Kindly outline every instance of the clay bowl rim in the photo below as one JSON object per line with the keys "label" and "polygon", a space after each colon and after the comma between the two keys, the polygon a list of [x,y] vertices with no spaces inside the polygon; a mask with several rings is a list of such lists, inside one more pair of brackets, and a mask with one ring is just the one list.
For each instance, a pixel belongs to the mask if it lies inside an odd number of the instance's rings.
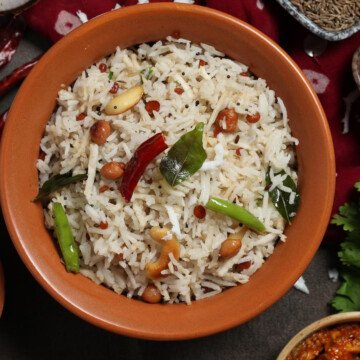
{"label": "clay bowl rim", "polygon": [[[36,78],[53,54],[58,53],[69,44],[90,30],[101,25],[124,16],[135,16],[140,12],[158,11],[165,10],[169,11],[194,12],[211,20],[225,23],[232,26],[238,30],[257,37],[264,47],[268,47],[271,51],[282,58],[303,88],[306,90],[308,99],[312,102],[314,110],[319,116],[323,138],[327,148],[327,173],[333,176],[327,180],[326,198],[320,224],[314,233],[314,242],[310,245],[300,264],[283,285],[277,290],[276,294],[271,294],[266,300],[255,306],[239,319],[239,316],[234,316],[214,325],[195,327],[181,328],[170,334],[165,333],[158,330],[155,335],[148,331],[118,324],[105,319],[98,314],[94,314],[94,310],[79,306],[74,296],[70,298],[65,294],[57,291],[52,280],[48,278],[41,265],[35,261],[32,252],[27,248],[26,241],[21,238],[16,222],[11,217],[11,207],[8,200],[10,195],[6,185],[8,181],[3,171],[0,175],[0,192],[4,216],[11,237],[17,251],[25,264],[32,274],[48,293],[66,308],[81,318],[95,325],[116,333],[139,338],[161,340],[175,340],[195,338],[213,334],[236,326],[249,320],[262,312],[282,297],[306,268],[316,251],[324,234],[331,210],[335,186],[335,160],[331,136],[325,115],[318,98],[311,85],[294,61],[274,42],[255,28],[236,18],[216,10],[194,5],[170,3],[155,3],[143,5],[126,7],[100,16],[77,28],[57,43],[45,53],[19,90],[9,114],[8,122],[4,130],[0,159],[1,166],[6,166],[5,150],[9,151],[11,141],[7,135],[15,122],[12,118],[16,111],[17,104],[22,96],[24,88],[28,89],[30,85]],[[197,301],[196,303],[208,304],[221,295],[213,298]],[[168,305],[181,307],[184,305]],[[149,305],[153,306],[164,306],[162,305]]]}
{"label": "clay bowl rim", "polygon": [[360,311],[350,312],[340,313],[328,316],[315,321],[301,330],[294,336],[290,340],[285,346],[281,352],[278,356],[276,360],[285,360],[286,358],[297,345],[302,341],[313,333],[317,331],[325,328],[347,323],[360,322]]}

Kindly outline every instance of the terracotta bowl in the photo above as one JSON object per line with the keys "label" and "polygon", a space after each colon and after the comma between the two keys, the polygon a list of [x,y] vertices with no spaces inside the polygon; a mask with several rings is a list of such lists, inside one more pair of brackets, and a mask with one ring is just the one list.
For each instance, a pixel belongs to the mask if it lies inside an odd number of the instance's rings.
{"label": "terracotta bowl", "polygon": [[[68,309],[87,321],[111,331],[130,336],[151,339],[183,339],[203,336],[225,330],[245,322],[262,312],[285,294],[306,268],[319,246],[328,222],[333,201],[335,174],[333,146],[326,118],[317,96],[301,71],[284,51],[267,37],[247,24],[231,16],[203,7],[170,3],[162,3],[129,7],[100,16],[77,29],[53,46],[43,57],[23,84],[12,106],[3,135],[1,154],[1,203],[6,223],[15,246],[25,264],[37,280],[51,295]],[[38,190],[38,179],[35,165],[44,128],[55,106],[57,94],[62,84],[70,85],[82,71],[97,60],[113,52],[116,46],[127,47],[135,44],[162,39],[178,30],[182,37],[198,42],[211,44],[231,57],[248,65],[255,74],[267,80],[269,85],[285,101],[291,122],[292,133],[301,141],[298,150],[299,182],[302,200],[300,209],[292,225],[286,231],[289,241],[276,247],[275,252],[246,285],[236,287],[214,297],[195,302],[191,305],[150,305],[118,295],[104,287],[99,286],[82,276],[67,273],[60,259],[55,243],[45,228],[41,206],[31,202]]]}
{"label": "terracotta bowl", "polygon": [[341,313],[334,315],[328,316],[324,318],[320,319],[309,325],[294,336],[288,343],[284,348],[279,355],[276,360],[285,360],[287,356],[291,353],[293,349],[305,339],[313,333],[322,329],[342,324],[353,323],[360,323],[360,312],[350,312],[348,313]]}

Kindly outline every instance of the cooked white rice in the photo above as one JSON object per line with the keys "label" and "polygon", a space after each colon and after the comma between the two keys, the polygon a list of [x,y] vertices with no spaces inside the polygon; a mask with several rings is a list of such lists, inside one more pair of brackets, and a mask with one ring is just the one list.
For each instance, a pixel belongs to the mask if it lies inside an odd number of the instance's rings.
{"label": "cooked white rice", "polygon": [[[133,49],[117,49],[115,54],[98,62],[82,73],[71,87],[59,91],[57,108],[48,123],[40,146],[46,157],[37,163],[41,185],[51,176],[59,173],[88,174],[87,180],[64,188],[54,194],[45,212],[46,226],[53,230],[52,202],[60,202],[65,208],[81,254],[81,273],[93,280],[129,297],[140,296],[148,283],[153,282],[160,291],[165,303],[190,302],[217,294],[226,288],[245,283],[273,252],[278,239],[285,241],[284,229],[285,222],[272,204],[265,186],[265,175],[269,165],[275,171],[284,170],[297,182],[297,173],[290,167],[294,162],[293,146],[299,142],[290,134],[285,105],[266,84],[265,80],[239,75],[248,70],[247,66],[231,60],[210,46],[193,44],[186,40],[169,38],[151,45],[143,44]],[[99,171],[103,164],[110,161],[128,162],[137,147],[155,133],[163,132],[169,147],[199,122],[205,122],[203,144],[208,157],[202,169],[173,189],[166,182],[158,169],[162,154],[149,165],[137,186],[130,203],[125,203],[115,183],[101,178]],[[250,230],[245,233],[239,253],[227,261],[219,257],[220,246],[230,233],[238,232],[242,225],[227,217],[208,210],[204,220],[197,219],[192,212],[197,204],[205,205],[211,196],[217,196],[245,207],[265,224],[266,233],[261,235]],[[117,116],[106,116],[102,111],[113,95],[109,91],[116,80],[121,86],[118,93],[139,83],[139,71],[153,67],[154,74],[150,80],[144,79],[145,100],[157,100],[161,103],[160,112],[154,112],[154,119],[149,116],[142,101],[129,111]],[[181,244],[180,260],[170,256],[170,262],[161,279],[149,282],[144,270],[147,263],[157,259],[161,247],[149,237],[149,229],[156,226],[169,226]],[[234,108],[239,115],[238,131],[230,134],[223,132],[214,138],[212,126],[219,112],[225,107]],[[98,118],[109,121],[113,130],[105,145],[99,146],[90,142],[89,129]],[[245,121],[246,114],[261,113],[261,120],[253,125]],[[233,270],[235,264],[251,261],[251,267],[240,272]],[[276,186],[282,183],[281,176],[271,172],[272,183]],[[106,63],[109,70],[103,74],[98,67],[99,63]],[[178,85],[185,90],[180,96],[173,91]],[[108,222],[108,228],[103,230],[98,226],[101,221]],[[77,121],[76,116],[81,113],[87,114],[83,121]],[[100,194],[99,188],[105,184],[111,188]],[[199,59],[207,61],[207,66],[199,66]],[[123,254],[123,260],[115,260],[115,254]],[[241,156],[236,155],[236,149],[241,147]],[[113,71],[112,81],[108,77],[108,71]]]}

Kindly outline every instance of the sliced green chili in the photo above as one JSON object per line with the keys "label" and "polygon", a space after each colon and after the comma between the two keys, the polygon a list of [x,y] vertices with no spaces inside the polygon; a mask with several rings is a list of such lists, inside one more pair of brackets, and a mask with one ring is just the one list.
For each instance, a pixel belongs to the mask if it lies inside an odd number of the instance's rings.
{"label": "sliced green chili", "polygon": [[205,207],[216,212],[230,217],[249,227],[249,228],[258,232],[264,232],[265,228],[264,224],[252,214],[244,208],[231,202],[215,197],[211,197]]}
{"label": "sliced green chili", "polygon": [[77,246],[74,239],[68,220],[67,216],[63,207],[61,203],[53,203],[53,210],[55,226],[55,231],[67,271],[72,272],[79,272],[79,256]]}

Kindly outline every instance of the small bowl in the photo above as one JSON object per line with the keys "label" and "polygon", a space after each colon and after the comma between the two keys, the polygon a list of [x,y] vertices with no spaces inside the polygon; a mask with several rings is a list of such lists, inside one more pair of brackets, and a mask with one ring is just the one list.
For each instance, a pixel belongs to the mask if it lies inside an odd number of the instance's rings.
{"label": "small bowl", "polygon": [[286,358],[292,351],[296,346],[313,333],[322,329],[342,324],[349,323],[360,322],[360,312],[349,312],[347,313],[341,313],[334,315],[328,316],[314,322],[306,327],[294,336],[288,343],[281,352],[277,358],[277,360],[285,360]]}
{"label": "small bowl", "polygon": [[277,0],[278,3],[291,15],[305,27],[316,35],[324,39],[331,41],[337,41],[345,39],[353,35],[360,30],[360,21],[348,28],[340,31],[328,31],[322,28],[310,19],[303,13],[289,0]]}
{"label": "small bowl", "polygon": [[[249,25],[229,15],[204,7],[173,3],[156,3],[137,6],[131,6],[97,17],[72,32],[57,43],[44,55],[23,84],[14,101],[3,133],[0,160],[1,173],[0,177],[2,210],[10,235],[19,254],[31,273],[51,295],[68,309],[87,321],[110,331],[136,337],[162,340],[188,339],[216,333],[246,322],[263,311],[284,295],[304,271],[314,255],[321,241],[329,220],[333,200],[335,183],[335,166],[333,145],[326,117],[312,86],[292,59],[276,44],[263,34]],[[286,229],[287,241],[278,245],[274,253],[252,277],[247,284],[235,287],[211,298],[196,301],[191,305],[180,304],[174,305],[148,304],[119,295],[103,286],[98,285],[81,275],[68,274],[60,260],[55,242],[45,228],[42,207],[32,202],[38,191],[38,175],[35,164],[38,157],[39,145],[46,124],[55,107],[57,94],[62,84],[69,85],[75,80],[79,73],[101,58],[113,52],[117,46],[126,47],[141,43],[162,39],[178,30],[183,38],[212,45],[232,58],[249,65],[254,74],[267,80],[269,85],[286,104],[293,133],[301,141],[297,151],[299,174],[299,183],[302,200],[300,208],[291,226]]]}

